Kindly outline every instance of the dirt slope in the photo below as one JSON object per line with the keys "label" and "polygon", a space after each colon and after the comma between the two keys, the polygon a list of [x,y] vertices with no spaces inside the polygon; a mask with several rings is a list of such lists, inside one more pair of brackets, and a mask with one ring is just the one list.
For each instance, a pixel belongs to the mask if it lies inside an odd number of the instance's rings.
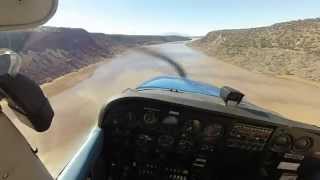
{"label": "dirt slope", "polygon": [[192,46],[203,51],[212,56],[214,56],[221,60],[231,63],[252,71],[260,72],[275,75],[286,75],[295,76],[309,80],[320,81],[320,18],[317,18],[280,23],[265,27],[246,29],[222,30],[210,32],[204,37],[191,43]]}

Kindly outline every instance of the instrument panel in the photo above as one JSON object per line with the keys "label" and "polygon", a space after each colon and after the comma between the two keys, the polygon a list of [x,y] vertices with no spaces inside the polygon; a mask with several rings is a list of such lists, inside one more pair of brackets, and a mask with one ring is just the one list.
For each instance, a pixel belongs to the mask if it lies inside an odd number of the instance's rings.
{"label": "instrument panel", "polygon": [[183,111],[173,108],[163,108],[151,106],[133,107],[128,106],[127,108],[121,109],[113,115],[108,122],[114,129],[114,134],[116,138],[119,133],[122,135],[129,133],[128,130],[133,132],[129,135],[135,138],[136,145],[145,147],[149,144],[156,145],[160,148],[181,151],[201,150],[205,151],[206,149],[210,151],[210,147],[214,145],[219,146],[223,146],[233,148],[237,148],[250,151],[263,151],[266,144],[272,135],[274,128],[270,126],[268,127],[258,126],[240,122],[234,119],[226,119],[224,116],[197,114],[193,112]]}
{"label": "instrument panel", "polygon": [[258,168],[263,168],[267,171],[273,172],[273,176],[281,176],[281,173],[293,170],[286,169],[279,171],[279,163],[289,161],[301,165],[305,157],[318,147],[317,137],[309,133],[280,126],[273,123],[269,123],[243,117],[232,117],[224,114],[158,101],[138,101],[134,100],[116,105],[107,112],[103,126],[106,133],[106,148],[111,152],[107,159],[111,164],[111,172],[116,173],[113,179],[137,178],[142,179],[149,179],[155,176],[164,176],[160,179],[186,180],[193,179],[216,178],[220,179],[232,169],[236,178],[240,173],[244,176],[250,174],[247,179],[251,179],[251,176],[260,177],[259,175],[251,172],[259,172]]}
{"label": "instrument panel", "polygon": [[225,125],[217,121],[212,121],[208,119],[194,118],[180,111],[169,109],[165,111],[159,108],[151,107],[144,107],[129,109],[115,113],[114,117],[111,118],[110,125],[114,128],[113,135],[116,140],[120,133],[121,136],[130,133],[130,136],[135,137],[134,141],[138,147],[147,148],[149,144],[162,150],[170,150],[184,153],[190,151],[195,150],[199,147],[203,149],[207,149],[208,146],[213,145],[220,141],[224,137],[226,132]]}

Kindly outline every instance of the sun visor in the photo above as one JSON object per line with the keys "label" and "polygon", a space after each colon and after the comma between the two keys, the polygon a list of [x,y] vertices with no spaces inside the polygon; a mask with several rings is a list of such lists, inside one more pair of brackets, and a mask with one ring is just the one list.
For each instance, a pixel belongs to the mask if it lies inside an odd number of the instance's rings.
{"label": "sun visor", "polygon": [[58,0],[0,0],[0,31],[16,30],[20,29],[33,28],[43,24],[49,20],[55,13],[58,5]]}

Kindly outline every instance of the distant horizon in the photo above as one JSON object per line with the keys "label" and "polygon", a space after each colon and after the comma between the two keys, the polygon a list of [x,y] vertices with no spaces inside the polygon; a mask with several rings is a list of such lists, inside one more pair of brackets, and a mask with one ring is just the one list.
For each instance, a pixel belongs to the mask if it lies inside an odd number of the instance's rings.
{"label": "distant horizon", "polygon": [[191,0],[176,1],[170,0],[153,1],[145,0],[129,1],[131,0],[119,0],[115,1],[109,0],[91,0],[93,1],[78,0],[76,4],[70,0],[59,1],[59,6],[57,12],[53,18],[44,25],[51,26],[60,27],[81,28],[91,32],[110,34],[145,35],[155,35],[178,34],[192,36],[203,36],[211,31],[229,29],[243,29],[269,26],[273,24],[296,20],[319,18],[320,1],[312,0],[301,1],[295,0],[284,0],[280,1],[276,0],[262,1],[248,0],[244,1],[230,0],[223,1],[213,0],[200,0],[195,2]]}
{"label": "distant horizon", "polygon": [[89,1],[83,0],[79,0],[75,3],[71,0],[59,1],[59,5],[56,15],[45,25],[61,27],[82,28],[90,32],[99,32],[107,34],[151,35],[176,34],[182,34],[192,36],[203,36],[209,32],[214,30],[233,29],[242,29],[260,27],[293,20],[316,18],[320,16],[319,9],[320,5],[320,1],[314,0],[299,1],[297,0],[272,0],[264,1],[248,0],[244,1],[236,0],[227,0],[223,1],[213,0],[201,0],[197,1],[191,0],[176,1],[168,0],[155,1],[143,0],[136,1],[126,0],[119,0],[115,1],[109,0],[95,0]]}
{"label": "distant horizon", "polygon": [[42,26],[47,27],[62,28],[79,29],[83,29],[90,33],[100,33],[114,35],[124,35],[141,36],[177,36],[194,37],[201,37],[206,36],[207,33],[214,31],[231,30],[249,29],[266,27],[281,23],[293,22],[296,21],[314,19],[319,19],[320,17],[316,17],[312,18],[298,19],[293,20],[277,22],[271,24],[259,26],[244,28],[239,28],[221,29],[217,29],[211,30],[206,33],[202,35],[187,35],[189,34],[184,35],[183,33],[181,34],[179,34],[179,32],[166,33],[166,32],[162,34],[132,34],[116,33],[112,33],[96,32],[88,31],[87,29],[80,27],[74,27],[58,26],[54,26],[48,25],[46,24]]}
{"label": "distant horizon", "polygon": [[40,27],[62,28],[77,29],[81,29],[85,30],[90,33],[100,33],[114,35],[123,35],[142,36],[176,36],[195,37],[200,37],[204,36],[208,33],[214,31],[229,30],[233,30],[248,29],[257,28],[268,27],[276,24],[292,22],[299,21],[316,19],[320,19],[320,17],[315,17],[313,18],[297,19],[293,20],[278,22],[276,22],[271,24],[260,26],[244,28],[223,29],[219,29],[208,31],[206,34],[202,35],[190,35],[177,32],[171,32],[160,34],[131,34],[113,33],[96,32],[88,31],[87,29],[80,27],[76,27],[58,26],[54,26],[46,24]]}

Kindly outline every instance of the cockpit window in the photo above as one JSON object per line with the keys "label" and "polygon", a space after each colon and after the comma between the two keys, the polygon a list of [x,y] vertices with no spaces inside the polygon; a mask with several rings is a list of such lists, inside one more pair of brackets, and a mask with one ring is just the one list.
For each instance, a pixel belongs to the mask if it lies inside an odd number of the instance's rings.
{"label": "cockpit window", "polygon": [[[211,1],[207,0],[195,1],[188,0],[182,1],[165,0],[157,1],[142,0],[138,1],[123,0],[113,1],[109,0],[75,1],[60,1],[56,15],[45,25],[34,29],[6,32],[0,32],[0,52],[11,52],[12,61],[7,61],[5,56],[0,56],[0,75],[7,72],[24,74],[39,84],[51,103],[55,112],[54,120],[50,129],[42,134],[36,133],[24,125],[17,125],[34,148],[38,148],[38,154],[53,176],[57,176],[85,140],[92,127],[96,127],[99,111],[107,99],[129,88],[148,89],[170,89],[219,97],[219,87],[230,86],[244,93],[247,101],[260,107],[279,114],[286,118],[305,123],[320,126],[320,21],[319,17],[320,1],[290,1],[286,0],[256,1]],[[181,81],[176,65],[182,68],[187,75]],[[150,82],[149,80],[160,76],[168,78]],[[197,84],[192,81],[202,82]],[[169,123],[175,122],[171,119]]]}

